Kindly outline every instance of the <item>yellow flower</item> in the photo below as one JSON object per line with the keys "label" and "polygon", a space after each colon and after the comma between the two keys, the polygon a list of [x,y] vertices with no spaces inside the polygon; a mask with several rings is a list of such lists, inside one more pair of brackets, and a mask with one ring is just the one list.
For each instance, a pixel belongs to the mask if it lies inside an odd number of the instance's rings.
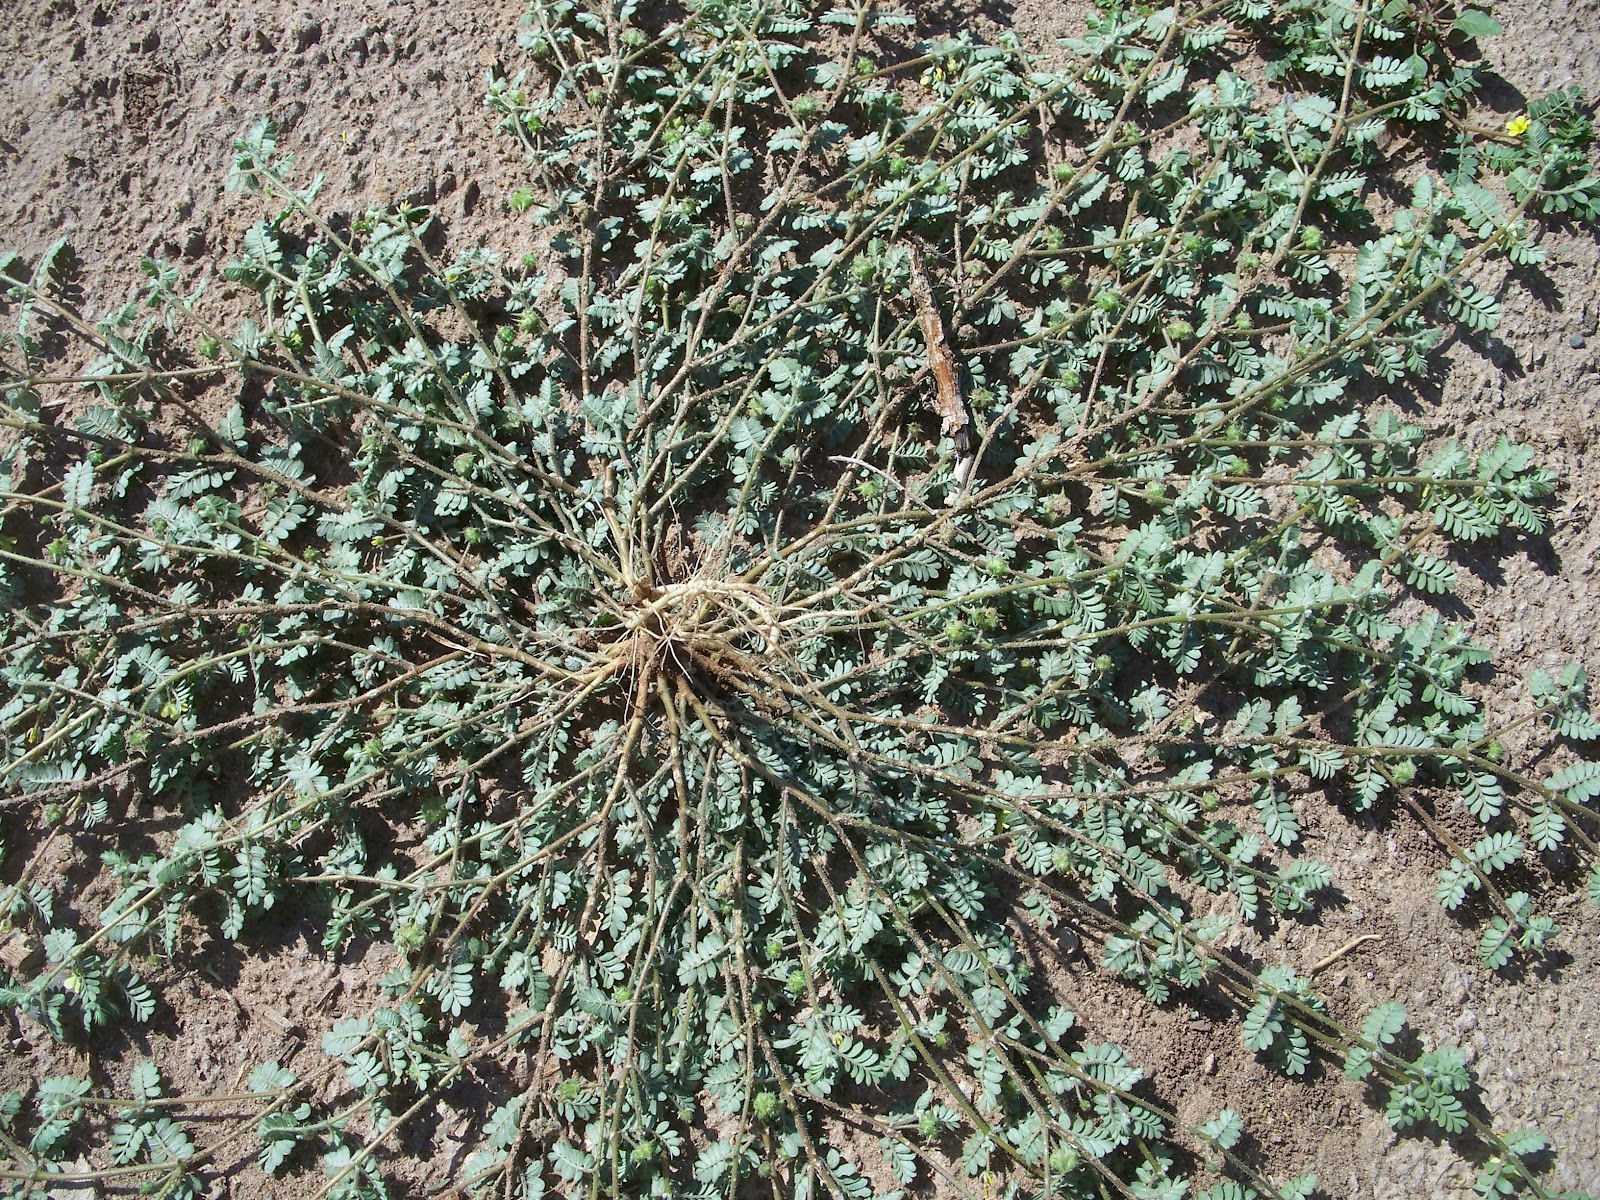
{"label": "yellow flower", "polygon": [[1518,115],[1510,120],[1506,126],[1506,132],[1513,137],[1520,137],[1530,127],[1530,119],[1525,115]]}

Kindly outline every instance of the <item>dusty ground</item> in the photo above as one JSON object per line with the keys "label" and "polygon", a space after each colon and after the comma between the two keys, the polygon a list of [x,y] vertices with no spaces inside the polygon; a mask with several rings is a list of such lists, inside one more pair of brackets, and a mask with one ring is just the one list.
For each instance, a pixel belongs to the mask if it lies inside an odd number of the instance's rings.
{"label": "dusty ground", "polygon": [[[88,304],[101,309],[130,295],[144,253],[216,269],[258,208],[221,192],[233,141],[258,115],[274,116],[305,168],[327,174],[325,196],[334,208],[354,208],[432,189],[454,246],[487,243],[515,254],[528,234],[507,208],[519,169],[509,140],[495,134],[480,95],[485,67],[514,61],[519,0],[327,0],[317,7],[261,0],[164,0],[151,4],[79,0],[8,0],[0,37],[0,243],[29,253],[68,235],[87,264]],[[1416,1027],[1470,1048],[1486,1108],[1507,1128],[1536,1123],[1560,1149],[1554,1184],[1600,1190],[1600,926],[1591,909],[1568,907],[1566,955],[1542,975],[1507,980],[1478,968],[1474,935],[1433,901],[1433,852],[1404,822],[1358,824],[1307,811],[1308,838],[1337,871],[1345,899],[1322,924],[1279,929],[1273,950],[1303,969],[1359,934],[1378,934],[1318,979],[1347,1020],[1387,998],[1406,1001]],[[1503,542],[1464,579],[1462,610],[1507,669],[1483,684],[1496,705],[1513,712],[1526,670],[1579,660],[1600,676],[1600,295],[1595,241],[1556,235],[1546,288],[1507,285],[1507,320],[1492,340],[1453,344],[1441,403],[1425,417],[1435,431],[1479,445],[1504,432],[1532,444],[1563,479],[1549,539]],[[1395,1136],[1356,1086],[1323,1076],[1300,1084],[1269,1073],[1203,1012],[1160,1014],[1070,955],[1062,968],[1073,1006],[1096,1034],[1123,1042],[1156,1077],[1159,1096],[1192,1121],[1228,1103],[1244,1111],[1264,1161],[1318,1170],[1328,1195],[1398,1199],[1464,1193],[1471,1178],[1447,1146]],[[169,1075],[200,1090],[228,1091],[248,1063],[279,1054],[310,1066],[326,1014],[370,986],[374,964],[332,964],[288,932],[271,956],[216,968],[170,993],[181,1019],[151,1041]],[[1600,2],[1516,0],[1495,7],[1508,31],[1490,45],[1503,74],[1531,96],[1574,82],[1600,97]],[[1003,20],[1033,39],[1074,31],[1075,16],[1046,0],[987,6],[979,16],[959,1],[925,6],[943,27]],[[82,1066],[33,1029],[5,1031],[30,1074]],[[1509,86],[1498,97],[1509,113],[1521,105]]]}

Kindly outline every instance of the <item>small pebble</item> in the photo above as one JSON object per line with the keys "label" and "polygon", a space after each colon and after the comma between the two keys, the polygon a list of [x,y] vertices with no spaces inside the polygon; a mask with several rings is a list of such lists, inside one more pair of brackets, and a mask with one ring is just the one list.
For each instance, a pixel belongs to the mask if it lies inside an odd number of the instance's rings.
{"label": "small pebble", "polygon": [[1569,345],[1574,349],[1582,349],[1585,345],[1585,336],[1581,333],[1573,333],[1569,338]]}

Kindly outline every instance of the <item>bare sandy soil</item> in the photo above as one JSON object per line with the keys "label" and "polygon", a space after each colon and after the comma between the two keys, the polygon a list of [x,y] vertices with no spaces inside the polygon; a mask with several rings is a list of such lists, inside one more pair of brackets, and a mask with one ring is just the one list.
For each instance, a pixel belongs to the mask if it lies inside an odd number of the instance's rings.
{"label": "bare sandy soil", "polygon": [[[523,252],[532,235],[507,204],[520,179],[517,155],[481,103],[485,69],[515,66],[519,0],[328,0],[318,5],[256,0],[7,0],[0,30],[0,243],[30,254],[67,235],[84,261],[89,307],[103,309],[133,294],[146,253],[215,273],[259,211],[255,202],[222,193],[233,140],[261,115],[275,118],[305,169],[326,174],[325,201],[343,211],[411,195],[434,199],[451,244]],[[1574,898],[1564,911],[1565,951],[1542,972],[1509,979],[1478,966],[1474,930],[1442,912],[1433,897],[1436,851],[1404,822],[1356,822],[1306,806],[1307,838],[1340,879],[1344,900],[1316,925],[1285,924],[1261,952],[1306,967],[1360,935],[1376,934],[1318,977],[1338,1016],[1348,1020],[1388,998],[1406,1002],[1416,1027],[1469,1048],[1482,1083],[1481,1103],[1506,1129],[1536,1123],[1558,1147],[1554,1186],[1600,1189],[1600,920]],[[1434,433],[1482,445],[1503,433],[1532,444],[1562,478],[1548,538],[1503,540],[1465,573],[1459,611],[1505,668],[1481,684],[1493,704],[1515,712],[1527,671],[1577,661],[1600,673],[1600,293],[1600,253],[1590,237],[1556,233],[1545,281],[1505,284],[1506,321],[1492,338],[1451,344],[1443,387],[1417,410]],[[1055,966],[1084,1025],[1125,1045],[1154,1076],[1163,1099],[1191,1120],[1229,1103],[1242,1111],[1267,1163],[1318,1171],[1328,1195],[1398,1199],[1466,1194],[1471,1174],[1446,1145],[1395,1135],[1359,1087],[1324,1073],[1296,1083],[1268,1071],[1240,1046],[1236,1031],[1200,1009],[1157,1013],[1085,961],[1057,950]],[[291,929],[271,952],[167,983],[178,1019],[132,1053],[156,1053],[177,1086],[225,1092],[250,1064],[276,1055],[305,1066],[321,1057],[314,1042],[332,1015],[370,990],[384,962],[330,962]],[[1600,97],[1600,2],[1516,0],[1495,6],[1506,31],[1489,48],[1507,81],[1495,100],[1509,114],[1528,98],[1573,82]],[[937,26],[1010,24],[1031,40],[1075,31],[1074,11],[1040,0],[968,9],[959,1],[921,6]],[[85,1067],[80,1051],[54,1046],[38,1028],[10,1025],[1,1084]],[[403,1196],[445,1180],[454,1145],[444,1136],[412,1166],[395,1168]],[[260,1179],[219,1180],[215,1195],[253,1195]]]}

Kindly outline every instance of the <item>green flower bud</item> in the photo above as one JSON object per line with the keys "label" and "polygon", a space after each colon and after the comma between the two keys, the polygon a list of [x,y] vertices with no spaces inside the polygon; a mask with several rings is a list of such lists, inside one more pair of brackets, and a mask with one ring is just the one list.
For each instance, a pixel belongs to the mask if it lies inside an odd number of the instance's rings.
{"label": "green flower bud", "polygon": [[1051,1172],[1059,1174],[1067,1174],[1075,1170],[1079,1164],[1079,1156],[1076,1150],[1070,1147],[1058,1147],[1051,1152],[1048,1161]]}

